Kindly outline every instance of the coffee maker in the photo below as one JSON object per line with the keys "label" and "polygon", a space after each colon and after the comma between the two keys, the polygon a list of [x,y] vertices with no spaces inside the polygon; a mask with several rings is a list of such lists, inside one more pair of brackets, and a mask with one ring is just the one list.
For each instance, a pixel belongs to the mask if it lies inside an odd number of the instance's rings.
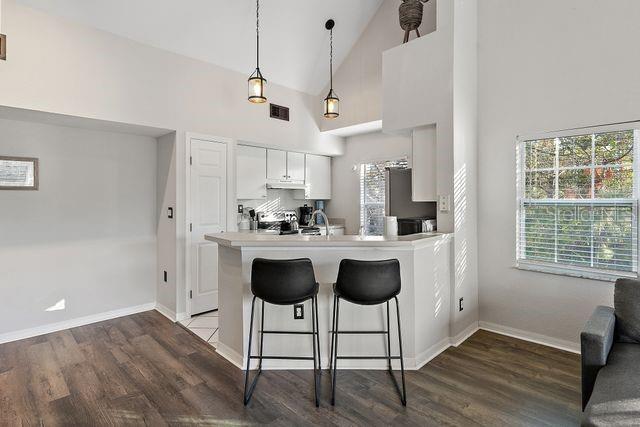
{"label": "coffee maker", "polygon": [[313,212],[313,207],[311,207],[306,204],[304,206],[300,207],[299,208],[299,224],[302,226],[308,226],[311,219],[311,216]]}

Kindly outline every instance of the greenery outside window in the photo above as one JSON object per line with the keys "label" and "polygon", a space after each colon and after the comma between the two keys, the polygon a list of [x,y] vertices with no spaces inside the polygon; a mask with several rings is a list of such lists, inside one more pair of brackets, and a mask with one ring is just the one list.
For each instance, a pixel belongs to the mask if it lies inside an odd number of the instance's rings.
{"label": "greenery outside window", "polygon": [[596,128],[531,138],[520,138],[518,145],[518,175],[517,183],[518,213],[516,259],[518,268],[607,280],[623,276],[637,277],[638,268],[637,187],[637,164],[639,131],[628,125],[622,128]]}
{"label": "greenery outside window", "polygon": [[390,168],[408,168],[408,162],[406,158],[396,160],[378,161],[362,164],[360,166],[360,213],[361,225],[366,235],[383,235],[384,231],[385,201],[386,186],[385,169]]}

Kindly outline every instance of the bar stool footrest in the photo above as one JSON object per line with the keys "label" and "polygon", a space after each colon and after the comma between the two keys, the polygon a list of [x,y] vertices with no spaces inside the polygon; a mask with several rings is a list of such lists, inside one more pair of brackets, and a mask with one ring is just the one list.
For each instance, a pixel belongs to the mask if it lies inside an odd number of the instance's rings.
{"label": "bar stool footrest", "polygon": [[298,356],[300,357],[292,356],[251,356],[248,358],[253,359],[275,360],[314,360],[314,358],[312,357],[306,357]]}
{"label": "bar stool footrest", "polygon": [[391,359],[394,360],[398,360],[402,357],[398,356],[337,356],[336,359],[341,359],[362,360],[387,360]]}

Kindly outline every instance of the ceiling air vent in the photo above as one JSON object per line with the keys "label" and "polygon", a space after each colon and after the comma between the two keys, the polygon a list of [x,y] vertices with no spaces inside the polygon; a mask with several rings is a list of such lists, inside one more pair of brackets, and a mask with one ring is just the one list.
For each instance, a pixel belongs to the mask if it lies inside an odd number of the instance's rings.
{"label": "ceiling air vent", "polygon": [[273,104],[270,104],[270,117],[282,120],[289,121],[289,108],[287,107],[277,105]]}

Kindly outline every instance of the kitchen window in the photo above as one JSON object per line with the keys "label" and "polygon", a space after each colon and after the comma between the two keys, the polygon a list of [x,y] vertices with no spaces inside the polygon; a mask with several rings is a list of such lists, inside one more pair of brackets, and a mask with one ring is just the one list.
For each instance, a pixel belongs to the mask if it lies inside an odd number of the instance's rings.
{"label": "kitchen window", "polygon": [[390,168],[408,168],[408,162],[406,158],[394,160],[380,161],[360,164],[360,222],[366,235],[383,235],[384,229],[385,203],[386,182],[385,177],[385,169]]}
{"label": "kitchen window", "polygon": [[518,199],[517,252],[517,268],[606,280],[624,276],[636,277],[638,269],[637,188],[637,164],[639,132],[627,124],[626,128],[610,129],[598,128],[535,138],[521,138],[518,145],[517,195]]}

